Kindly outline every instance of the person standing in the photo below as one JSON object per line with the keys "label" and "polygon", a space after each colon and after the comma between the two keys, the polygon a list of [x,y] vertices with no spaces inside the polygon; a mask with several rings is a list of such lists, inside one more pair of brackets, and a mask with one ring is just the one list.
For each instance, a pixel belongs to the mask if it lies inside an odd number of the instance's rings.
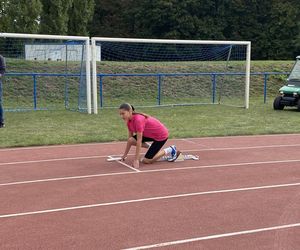
{"label": "person standing", "polygon": [[2,84],[4,73],[5,75],[6,66],[4,57],[1,54],[0,56],[0,128],[3,128],[5,126],[4,122],[4,118],[3,101],[3,91]]}

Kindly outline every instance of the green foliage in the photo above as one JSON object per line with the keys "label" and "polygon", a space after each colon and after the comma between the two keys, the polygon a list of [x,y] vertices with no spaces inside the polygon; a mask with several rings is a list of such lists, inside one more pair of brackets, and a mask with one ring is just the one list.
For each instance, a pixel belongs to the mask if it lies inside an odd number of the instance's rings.
{"label": "green foliage", "polygon": [[0,6],[1,4],[0,26],[0,30],[7,32],[22,33],[37,33],[39,30],[39,18],[41,14],[42,5],[40,0],[12,0],[8,1],[1,1]]}
{"label": "green foliage", "polygon": [[69,10],[69,14],[68,33],[70,35],[83,35],[87,36],[89,32],[88,31],[88,25],[91,20],[92,20],[94,11],[94,0],[84,0],[86,1],[78,0],[73,0],[73,3]]}
{"label": "green foliage", "polygon": [[70,7],[72,6],[73,0],[42,0],[43,7],[43,11],[41,17],[41,33],[50,34],[62,35],[66,35],[68,32],[68,27],[69,15],[68,15]]}
{"label": "green foliage", "polygon": [[2,32],[23,33],[40,33],[60,35],[89,35],[88,24],[92,20],[94,12],[94,0],[87,0],[83,1],[77,0],[7,0],[5,1],[0,1],[0,29]]}
{"label": "green foliage", "polygon": [[179,39],[212,39],[216,38],[220,39],[223,37],[222,32],[222,26],[219,26],[222,22],[223,5],[220,5],[213,2],[190,0],[186,1],[172,0],[167,1],[163,0],[155,0],[151,1],[147,0],[143,0],[134,2],[128,12],[126,21],[132,25],[129,26],[134,27],[134,33],[142,37],[168,38]]}
{"label": "green foliage", "polygon": [[257,0],[184,0],[123,0],[119,1],[107,0],[26,0],[5,0],[0,2],[0,30],[4,32],[37,33],[64,35],[83,35],[117,37],[162,38],[181,39],[248,40],[252,42],[252,59],[277,59],[291,60],[299,53],[300,45],[300,19],[299,0],[271,0],[267,1]]}
{"label": "green foliage", "polygon": [[134,31],[133,27],[128,23],[127,19],[129,14],[129,10],[133,7],[134,0],[124,0],[120,1],[104,0],[99,1],[95,1],[95,9],[92,21],[89,28],[90,36],[96,36],[119,37],[126,37],[131,36],[128,34],[132,34],[131,31]]}
{"label": "green foliage", "polygon": [[10,24],[9,15],[9,1],[0,1],[0,30],[3,31],[8,31],[9,29]]}
{"label": "green foliage", "polygon": [[138,1],[128,0],[119,1],[104,0],[96,2],[95,13],[91,30],[91,35],[103,36],[126,37],[162,38],[183,39],[200,39],[205,40],[209,39],[220,40],[248,40],[252,42],[252,59],[292,59],[299,53],[300,43],[300,21],[299,23],[300,11],[298,7],[298,0],[289,0],[285,1],[277,0],[264,1],[252,0],[234,0],[230,1],[220,0],[142,0]]}
{"label": "green foliage", "polygon": [[270,34],[269,39],[272,50],[269,50],[269,57],[274,58],[279,58],[284,59],[291,58],[297,56],[299,52],[293,49],[295,48],[298,50],[300,47],[299,31],[300,31],[299,23],[300,14],[298,8],[295,8],[296,4],[298,4],[298,1],[289,1],[283,2],[279,0],[274,1],[272,11],[270,15],[271,19],[269,26]]}

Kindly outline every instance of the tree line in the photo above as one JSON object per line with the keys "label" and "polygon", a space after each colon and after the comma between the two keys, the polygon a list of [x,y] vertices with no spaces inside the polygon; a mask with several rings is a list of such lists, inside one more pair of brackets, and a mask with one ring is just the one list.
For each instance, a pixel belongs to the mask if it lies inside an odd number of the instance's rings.
{"label": "tree line", "polygon": [[300,9],[298,8],[299,0],[177,0],[63,0],[5,0],[0,2],[0,32],[38,33],[45,34],[76,35],[114,37],[181,39],[222,40],[244,40],[252,42],[252,59],[292,59],[300,53]]}

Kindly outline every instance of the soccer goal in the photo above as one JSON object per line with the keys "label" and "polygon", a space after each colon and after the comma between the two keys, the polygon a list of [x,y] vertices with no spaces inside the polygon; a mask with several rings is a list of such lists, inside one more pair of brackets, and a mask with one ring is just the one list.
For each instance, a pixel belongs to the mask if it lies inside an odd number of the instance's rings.
{"label": "soccer goal", "polygon": [[93,37],[92,42],[92,64],[93,80],[92,78],[94,113],[100,107],[115,107],[124,101],[133,103],[137,106],[180,105],[209,104],[221,104],[249,108],[250,59],[251,43],[247,41],[214,41],[180,40],[141,39],[109,38]]}
{"label": "soccer goal", "polygon": [[3,85],[3,100],[5,110],[9,110],[13,111],[20,110],[58,110],[63,109],[81,111],[91,113],[91,95],[90,72],[90,54],[89,37],[28,34],[0,33],[0,53],[6,58],[6,73]]}

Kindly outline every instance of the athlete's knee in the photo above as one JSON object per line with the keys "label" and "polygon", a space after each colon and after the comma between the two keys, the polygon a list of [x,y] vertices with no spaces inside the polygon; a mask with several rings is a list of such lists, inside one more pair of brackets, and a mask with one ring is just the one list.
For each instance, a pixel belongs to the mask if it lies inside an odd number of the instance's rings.
{"label": "athlete's knee", "polygon": [[136,143],[136,139],[134,137],[130,137],[129,139],[128,137],[128,141],[127,139],[128,143],[130,143],[131,145],[135,145]]}

